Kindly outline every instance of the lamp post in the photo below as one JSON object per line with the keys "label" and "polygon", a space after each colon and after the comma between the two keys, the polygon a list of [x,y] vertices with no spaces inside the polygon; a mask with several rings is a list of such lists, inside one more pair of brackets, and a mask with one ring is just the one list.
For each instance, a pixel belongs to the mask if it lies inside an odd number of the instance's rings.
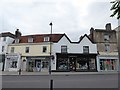
{"label": "lamp post", "polygon": [[51,46],[52,42],[52,24],[53,26],[52,21],[49,25],[51,26],[51,30],[50,37],[50,56],[49,69],[49,74],[51,74],[51,62],[52,56],[51,58],[52,54],[51,55],[52,51],[52,44]]}

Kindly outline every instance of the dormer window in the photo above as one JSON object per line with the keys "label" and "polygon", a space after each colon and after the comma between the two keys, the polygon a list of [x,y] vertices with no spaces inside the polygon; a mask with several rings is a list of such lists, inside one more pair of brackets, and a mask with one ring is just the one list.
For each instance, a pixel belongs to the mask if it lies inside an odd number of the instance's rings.
{"label": "dormer window", "polygon": [[88,55],[89,51],[89,46],[83,46],[83,53],[87,53]]}
{"label": "dormer window", "polygon": [[29,38],[28,39],[28,43],[32,43],[33,42],[33,38],[31,37]]}
{"label": "dormer window", "polygon": [[44,41],[46,42],[50,40],[49,36],[45,36],[47,37],[44,37]]}
{"label": "dormer window", "polygon": [[15,43],[19,43],[19,39],[15,39]]}

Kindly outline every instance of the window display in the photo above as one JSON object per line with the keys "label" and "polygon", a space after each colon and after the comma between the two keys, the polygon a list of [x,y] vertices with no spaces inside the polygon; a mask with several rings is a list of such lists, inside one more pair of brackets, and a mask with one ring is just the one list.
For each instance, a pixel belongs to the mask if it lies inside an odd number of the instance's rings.
{"label": "window display", "polygon": [[67,58],[59,58],[58,61],[58,69],[61,70],[68,70],[69,68],[68,69],[69,65],[68,60]]}

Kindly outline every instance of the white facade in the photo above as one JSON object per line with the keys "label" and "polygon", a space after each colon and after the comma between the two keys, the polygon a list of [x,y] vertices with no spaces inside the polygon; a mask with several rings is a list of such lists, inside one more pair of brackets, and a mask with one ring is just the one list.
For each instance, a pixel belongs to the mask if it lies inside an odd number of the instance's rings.
{"label": "white facade", "polygon": [[[14,40],[12,37],[7,36],[5,37],[0,37],[0,55],[1,55],[0,59],[2,60],[2,55],[5,55],[7,53],[8,45],[12,43]],[[0,70],[2,70],[3,66],[4,63],[2,62],[0,62]]]}
{"label": "white facade", "polygon": [[67,53],[76,53],[74,54],[78,53],[76,54],[82,54],[83,52],[83,46],[89,46],[89,53],[93,54],[97,54],[97,48],[96,44],[94,44],[89,40],[87,36],[83,36],[85,37],[79,42],[73,43],[64,35],[59,41],[58,43],[53,43],[52,51],[52,55],[54,55],[54,57],[55,57],[53,61],[51,62],[54,62],[50,64],[52,64],[51,67],[52,65],[51,69],[54,70],[56,70],[56,53],[61,53],[61,46],[67,46]]}
{"label": "white facade", "polygon": [[[0,54],[5,54],[7,51],[7,46],[13,42],[15,40],[13,38],[9,37],[0,37]],[[4,46],[4,49],[2,53],[2,50],[2,46]],[[4,42],[4,38],[6,38],[5,40]]]}

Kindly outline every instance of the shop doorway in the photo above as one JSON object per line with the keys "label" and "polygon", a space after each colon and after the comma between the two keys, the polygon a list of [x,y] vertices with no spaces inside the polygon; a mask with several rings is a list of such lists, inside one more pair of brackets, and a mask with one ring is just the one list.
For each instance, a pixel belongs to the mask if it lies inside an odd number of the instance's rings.
{"label": "shop doorway", "polygon": [[76,57],[71,57],[69,58],[70,62],[69,60],[70,63],[70,67],[69,65],[70,71],[76,71]]}
{"label": "shop doorway", "polygon": [[37,59],[36,64],[36,68],[38,72],[41,71],[48,71],[49,63],[47,60],[40,60],[38,61]]}

